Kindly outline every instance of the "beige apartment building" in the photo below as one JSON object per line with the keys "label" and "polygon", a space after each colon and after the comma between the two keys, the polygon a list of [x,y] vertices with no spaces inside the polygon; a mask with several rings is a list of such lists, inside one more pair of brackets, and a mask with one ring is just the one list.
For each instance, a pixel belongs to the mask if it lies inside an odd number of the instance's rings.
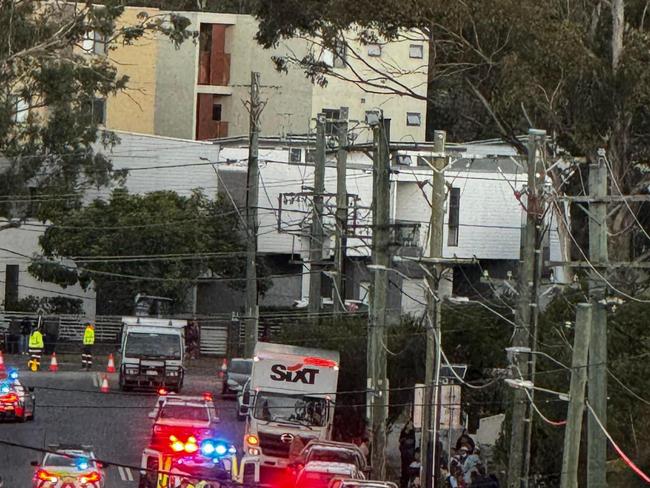
{"label": "beige apartment building", "polygon": [[[380,72],[391,73],[382,83],[385,87],[399,84],[424,97],[426,92],[428,50],[426,40],[412,33],[405,40],[381,44],[361,45],[350,35],[348,50],[335,55],[307,39],[294,39],[282,42],[274,49],[264,50],[254,39],[258,23],[252,16],[195,12],[182,12],[191,22],[190,29],[201,33],[195,41],[187,41],[177,48],[165,37],[149,36],[130,46],[122,46],[107,52],[121,73],[130,77],[127,91],[97,103],[97,110],[105,125],[111,129],[187,139],[201,140],[240,136],[248,133],[249,115],[244,103],[249,97],[251,71],[261,72],[261,98],[265,104],[261,119],[261,131],[263,136],[287,136],[293,134],[306,134],[313,130],[315,116],[322,111],[331,119],[337,119],[339,107],[349,107],[349,120],[358,121],[355,132],[358,142],[367,142],[371,136],[363,123],[367,111],[381,109],[386,117],[391,119],[391,140],[424,141],[426,101],[396,94],[387,88],[385,93],[370,93],[379,90],[373,86],[367,91],[353,83],[329,76],[326,86],[314,85],[299,67],[291,67],[287,73],[277,72],[272,57],[291,55],[299,59],[310,53],[344,77],[353,78],[376,79]],[[150,16],[162,13],[155,9],[127,8],[123,17],[125,23],[135,22],[139,13],[145,10]],[[104,49],[90,41],[87,47],[90,54],[103,55]]]}

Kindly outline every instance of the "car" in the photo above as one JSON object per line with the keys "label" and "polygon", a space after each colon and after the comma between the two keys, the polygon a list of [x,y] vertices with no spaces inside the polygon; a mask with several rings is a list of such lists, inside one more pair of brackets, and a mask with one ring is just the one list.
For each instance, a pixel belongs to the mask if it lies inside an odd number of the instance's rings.
{"label": "car", "polygon": [[364,480],[364,475],[354,464],[334,462],[313,461],[306,464],[299,473],[296,480],[295,488],[327,488],[333,478],[357,479]]}
{"label": "car", "polygon": [[34,419],[36,405],[33,387],[27,388],[24,387],[13,373],[9,372],[9,377],[0,384],[0,418],[15,420],[22,422]]}
{"label": "car", "polygon": [[397,484],[387,481],[367,480],[347,479],[339,478],[335,478],[331,480],[328,488],[398,488]]}
{"label": "car", "polygon": [[320,440],[316,439],[311,441],[304,447],[299,456],[299,462],[305,465],[313,461],[344,463],[353,464],[360,472],[366,472],[368,469],[366,458],[361,450],[357,445],[350,443]]}
{"label": "car", "polygon": [[71,445],[51,445],[50,449],[57,452],[47,452],[40,464],[37,460],[31,463],[36,468],[33,478],[32,488],[104,488],[105,474],[102,469],[101,463],[97,462],[91,446]]}
{"label": "car", "polygon": [[149,413],[149,418],[154,419],[150,447],[165,450],[169,448],[174,449],[174,442],[186,444],[193,439],[197,445],[204,439],[214,438],[216,434],[216,425],[220,422],[210,394],[207,393],[201,396],[161,395],[158,399],[157,404],[153,411]]}
{"label": "car", "polygon": [[245,384],[250,378],[252,370],[253,361],[252,359],[238,358],[233,358],[228,366],[223,379],[222,394],[225,395],[236,393],[242,390]]}
{"label": "car", "polygon": [[244,385],[241,391],[237,392],[237,419],[240,421],[244,421],[248,415],[248,404],[250,400],[250,377]]}

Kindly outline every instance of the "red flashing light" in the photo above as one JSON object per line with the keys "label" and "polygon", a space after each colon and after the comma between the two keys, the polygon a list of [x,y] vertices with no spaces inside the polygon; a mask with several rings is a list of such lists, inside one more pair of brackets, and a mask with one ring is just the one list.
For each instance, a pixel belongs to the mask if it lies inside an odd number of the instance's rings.
{"label": "red flashing light", "polygon": [[19,401],[18,396],[14,393],[10,393],[0,397],[0,401],[3,403],[14,403]]}
{"label": "red flashing light", "polygon": [[98,472],[94,471],[90,473],[80,476],[79,479],[81,483],[85,483],[96,482],[101,480],[101,476]]}
{"label": "red flashing light", "polygon": [[162,387],[158,389],[158,394],[161,396],[165,396],[169,394],[169,390],[163,387]]}
{"label": "red flashing light", "polygon": [[204,392],[203,395],[203,399],[206,401],[212,401],[213,399],[213,397],[211,393],[209,392]]}
{"label": "red flashing light", "polygon": [[322,367],[335,368],[338,366],[337,362],[332,360],[316,357],[305,357],[303,361],[305,365]]}
{"label": "red flashing light", "polygon": [[48,481],[53,483],[57,483],[58,479],[56,476],[43,469],[39,469],[36,474],[36,478],[39,480],[44,481]]}
{"label": "red flashing light", "polygon": [[254,446],[255,446],[259,445],[259,441],[258,437],[252,434],[246,436],[246,441],[249,445]]}

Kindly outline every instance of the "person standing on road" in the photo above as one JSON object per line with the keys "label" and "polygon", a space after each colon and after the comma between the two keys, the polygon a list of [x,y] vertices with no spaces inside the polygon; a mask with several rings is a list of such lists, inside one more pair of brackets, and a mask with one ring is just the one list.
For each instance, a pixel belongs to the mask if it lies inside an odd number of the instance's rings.
{"label": "person standing on road", "polygon": [[29,348],[30,360],[28,363],[28,367],[33,371],[38,371],[40,368],[40,363],[42,354],[44,347],[43,335],[40,330],[40,328],[36,327],[29,337],[29,342],[28,344]]}
{"label": "person standing on road", "polygon": [[401,456],[401,476],[400,480],[402,488],[406,488],[408,486],[409,478],[409,467],[414,458],[416,446],[416,436],[413,422],[410,418],[400,432],[399,443],[399,448]]}
{"label": "person standing on road", "polygon": [[95,336],[94,327],[92,323],[88,322],[85,329],[83,338],[82,361],[82,369],[86,369],[90,372],[92,365],[92,348],[95,342]]}
{"label": "person standing on road", "polygon": [[32,329],[32,322],[28,317],[24,317],[21,322],[20,327],[19,349],[19,353],[23,355],[27,355],[29,337],[31,333]]}

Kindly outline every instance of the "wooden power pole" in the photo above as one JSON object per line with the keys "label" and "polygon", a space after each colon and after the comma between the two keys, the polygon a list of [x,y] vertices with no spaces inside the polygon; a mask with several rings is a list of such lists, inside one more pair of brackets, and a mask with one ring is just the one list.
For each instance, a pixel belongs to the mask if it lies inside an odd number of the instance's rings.
{"label": "wooden power pole", "polygon": [[[439,456],[437,449],[437,435],[439,423],[440,373],[441,360],[440,347],[441,301],[438,294],[440,277],[443,271],[442,265],[435,265],[432,275],[427,273],[429,292],[427,296],[427,328],[425,370],[425,405],[423,409],[422,450],[423,475],[425,479],[423,486],[427,488],[432,488]],[[442,258],[443,246],[443,231],[445,196],[445,183],[443,171],[447,161],[443,158],[436,158],[433,162],[434,168],[432,178],[431,213],[429,231],[429,258]],[[442,131],[434,131],[434,153],[444,153],[446,142],[446,133]]]}
{"label": "wooden power pole", "polygon": [[[545,176],[545,171],[540,163],[538,166],[537,153],[539,146],[545,142],[545,130],[529,129],[528,141],[526,221],[522,231],[522,238],[518,282],[518,301],[516,311],[516,327],[512,342],[514,347],[529,347],[534,350],[537,345],[530,339],[535,336],[534,325],[536,320],[538,299],[537,292],[539,274],[536,269],[536,265],[540,260],[542,202],[541,193]],[[529,413],[529,402],[523,389],[514,389],[513,396],[512,416],[507,484],[509,488],[525,488],[528,484],[528,468],[530,443],[526,439],[528,433],[527,422],[531,421]],[[524,379],[528,379],[532,369],[526,355],[518,355],[516,366]]]}
{"label": "wooden power pole", "polygon": [[325,114],[317,114],[316,152],[315,160],[313,198],[312,221],[311,227],[310,250],[309,312],[314,316],[321,311],[322,295],[322,269],[324,241],[323,214],[323,199],[324,193],[326,136],[325,131],[326,121]]}
{"label": "wooden power pole", "polygon": [[245,312],[245,344],[244,353],[245,357],[252,357],[258,337],[259,320],[257,274],[256,262],[257,248],[258,213],[259,175],[258,153],[259,139],[259,117],[262,108],[259,95],[260,77],[259,72],[252,72],[251,77],[249,117],[249,150],[246,195],[246,215],[247,237]]}
{"label": "wooden power pole", "polygon": [[[589,282],[590,299],[593,306],[591,336],[589,350],[589,384],[588,393],[589,403],[604,426],[607,421],[607,312],[603,301],[605,297],[605,283],[596,276],[592,276]],[[603,271],[608,264],[607,203],[608,173],[604,149],[599,149],[596,162],[590,165],[589,174],[589,191],[591,200],[589,206],[589,256],[592,264]],[[603,488],[607,487],[606,472],[607,439],[591,414],[588,418],[588,488]]]}
{"label": "wooden power pole", "polygon": [[386,366],[386,328],[388,323],[386,310],[388,295],[388,274],[390,266],[389,244],[390,240],[390,152],[389,144],[390,121],[380,116],[379,124],[373,127],[375,152],[374,151],[373,218],[372,257],[374,269],[371,306],[369,317],[369,336],[367,356],[370,422],[372,433],[372,452],[371,457],[372,479],[384,480],[386,472],[385,465],[386,425],[388,410],[388,386]]}
{"label": "wooden power pole", "polygon": [[569,404],[564,441],[563,459],[560,488],[578,488],[578,466],[585,400],[585,390],[587,379],[587,373],[588,351],[591,331],[592,305],[582,303],[577,305],[572,364],[572,369]]}
{"label": "wooden power pole", "polygon": [[348,116],[348,107],[341,107],[340,112],[340,119],[337,124],[338,145],[337,158],[337,183],[336,206],[336,231],[335,256],[336,272],[334,282],[333,298],[334,310],[338,313],[345,313],[346,286],[345,269],[347,242],[347,231],[348,209],[347,186],[346,178],[347,174]]}

